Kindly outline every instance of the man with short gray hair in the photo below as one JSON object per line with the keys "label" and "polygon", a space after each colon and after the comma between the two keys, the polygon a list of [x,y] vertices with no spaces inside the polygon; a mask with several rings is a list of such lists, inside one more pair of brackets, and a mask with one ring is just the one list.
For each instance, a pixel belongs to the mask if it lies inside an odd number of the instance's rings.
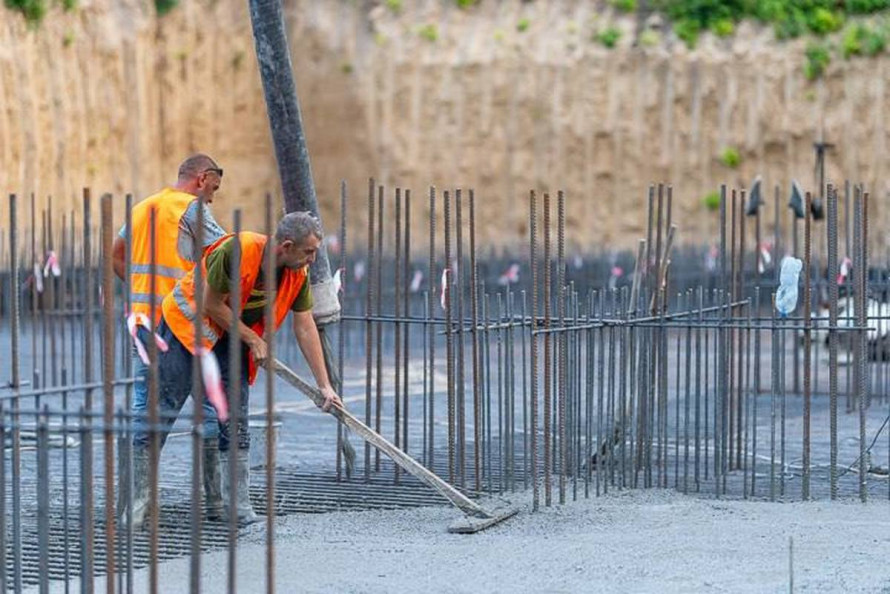
{"label": "man with short gray hair", "polygon": [[[192,271],[180,280],[162,304],[163,316],[158,333],[168,343],[168,350],[159,356],[162,423],[171,425],[191,389],[191,357],[211,350],[219,363],[222,387],[228,397],[234,380],[240,383],[240,415],[244,422],[239,424],[236,451],[236,477],[231,477],[229,463],[231,437],[229,421],[219,423],[223,500],[228,499],[232,482],[237,483],[237,520],[243,524],[255,522],[257,518],[249,499],[249,436],[247,424],[250,385],[254,382],[258,368],[268,357],[267,343],[288,315],[292,313],[294,334],[325,400],[324,411],[343,404],[331,385],[324,362],[322,346],[312,314],[312,298],[309,279],[309,265],[315,260],[323,235],[319,221],[308,212],[296,212],[285,215],[278,224],[273,245],[267,245],[267,235],[250,232],[227,235],[208,248],[202,262],[204,282],[204,313],[201,337],[195,340],[195,276]],[[230,377],[230,343],[228,331],[233,317],[229,295],[233,278],[240,284],[240,318],[238,323],[240,340],[241,373],[239,378]],[[273,329],[265,330],[265,309],[274,281]],[[266,252],[273,248],[274,270],[266,270]],[[236,246],[240,251],[240,262],[237,271],[234,266]]]}

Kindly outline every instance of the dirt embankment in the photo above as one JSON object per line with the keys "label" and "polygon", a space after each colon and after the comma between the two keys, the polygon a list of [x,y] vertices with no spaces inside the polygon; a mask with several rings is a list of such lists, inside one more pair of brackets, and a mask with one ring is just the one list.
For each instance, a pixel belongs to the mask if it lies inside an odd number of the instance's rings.
{"label": "dirt embankment", "polygon": [[[329,228],[334,228],[341,178],[349,183],[356,242],[364,226],[367,178],[412,189],[417,220],[427,209],[427,188],[476,188],[482,242],[508,244],[525,240],[528,190],[566,190],[570,210],[568,237],[571,244],[631,246],[643,229],[646,187],[650,181],[672,181],[682,240],[700,240],[716,226],[701,200],[721,182],[746,187],[755,173],[763,173],[770,198],[773,184],[781,183],[784,202],[789,178],[813,185],[813,141],[821,137],[838,145],[827,160],[827,178],[862,180],[883,199],[886,155],[887,58],[834,61],[823,80],[812,84],[803,78],[803,42],[778,44],[770,32],[745,25],[732,40],[703,39],[695,52],[665,39],[649,48],[631,47],[633,20],[598,11],[598,3],[576,0],[486,2],[466,12],[440,0],[404,2],[401,14],[348,1],[285,0],[292,51],[317,186]],[[277,191],[277,176],[245,2],[241,0],[189,0],[159,21],[138,0],[81,0],[75,13],[51,12],[37,31],[29,31],[19,16],[0,7],[0,190],[37,195],[40,206],[52,195],[54,212],[79,208],[79,188],[145,195],[173,177],[177,163],[187,153],[201,150],[215,155],[227,171],[217,208],[226,224],[232,206],[244,207],[247,226],[260,225],[259,205],[265,190]],[[626,31],[616,49],[608,50],[590,36],[610,22]],[[872,237],[881,241],[885,208],[873,200]],[[733,170],[719,159],[725,148],[737,148],[742,162]]]}

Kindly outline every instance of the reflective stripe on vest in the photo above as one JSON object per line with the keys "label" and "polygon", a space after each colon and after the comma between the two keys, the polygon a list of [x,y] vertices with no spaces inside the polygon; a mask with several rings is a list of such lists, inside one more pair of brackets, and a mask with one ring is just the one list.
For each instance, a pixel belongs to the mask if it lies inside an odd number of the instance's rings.
{"label": "reflective stripe on vest", "polygon": [[[179,268],[167,266],[156,265],[156,275],[160,277],[167,277],[177,280],[185,276],[187,271]],[[140,274],[151,275],[151,264],[131,264],[131,274]]]}
{"label": "reflective stripe on vest", "polygon": [[[194,325],[196,316],[196,312],[184,294],[181,285],[177,284],[171,293],[171,295],[178,309],[187,321]],[[205,321],[201,322],[203,338],[215,344],[220,339],[215,330],[208,325]],[[185,345],[191,350],[193,345]]]}

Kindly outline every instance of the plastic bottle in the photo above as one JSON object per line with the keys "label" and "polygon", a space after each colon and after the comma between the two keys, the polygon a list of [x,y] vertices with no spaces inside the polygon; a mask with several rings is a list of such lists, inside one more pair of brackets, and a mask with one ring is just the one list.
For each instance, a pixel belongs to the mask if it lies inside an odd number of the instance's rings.
{"label": "plastic bottle", "polygon": [[799,277],[803,264],[801,260],[793,257],[785,257],[782,262],[780,277],[780,286],[776,295],[776,309],[783,318],[793,312],[797,305],[798,297],[798,289]]}

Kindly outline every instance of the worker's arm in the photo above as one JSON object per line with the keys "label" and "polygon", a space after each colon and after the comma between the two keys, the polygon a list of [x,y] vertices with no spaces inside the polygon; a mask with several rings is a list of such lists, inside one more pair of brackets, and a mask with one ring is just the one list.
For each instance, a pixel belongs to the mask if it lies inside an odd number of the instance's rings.
{"label": "worker's arm", "polygon": [[112,263],[114,272],[122,281],[126,281],[125,276],[126,243],[124,238],[117,236],[114,240],[112,248]]}
{"label": "worker's arm", "polygon": [[311,310],[298,312],[293,312],[293,328],[295,336],[302,352],[315,378],[317,384],[325,400],[322,409],[327,413],[334,404],[342,408],[342,401],[331,385],[325,365],[323,351],[320,339],[312,314]]}
{"label": "worker's arm", "polygon": [[[212,320],[223,328],[229,329],[233,314],[226,300],[226,295],[215,290],[205,281],[204,286],[204,313]],[[267,358],[267,347],[265,341],[250,328],[242,322],[239,317],[238,324],[240,338],[250,349],[258,366]]]}

